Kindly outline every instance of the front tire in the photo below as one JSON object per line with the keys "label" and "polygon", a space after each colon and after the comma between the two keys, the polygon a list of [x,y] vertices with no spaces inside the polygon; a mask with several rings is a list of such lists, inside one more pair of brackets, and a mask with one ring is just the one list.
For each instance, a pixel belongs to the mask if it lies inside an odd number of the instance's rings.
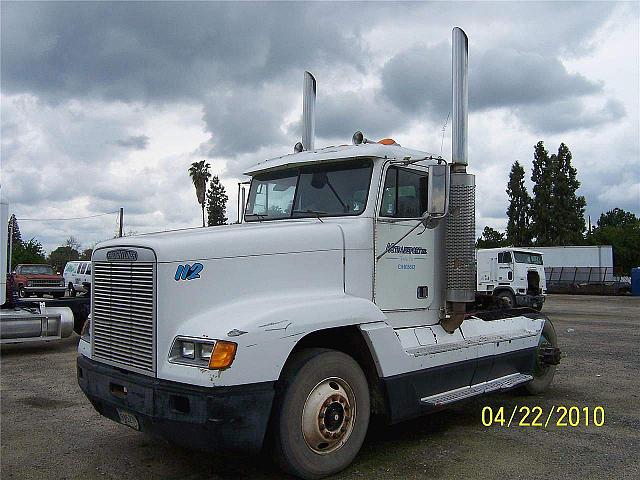
{"label": "front tire", "polygon": [[501,302],[504,307],[510,309],[515,308],[516,304],[515,295],[511,291],[505,290],[501,290],[496,296]]}
{"label": "front tire", "polygon": [[21,298],[29,298],[31,294],[27,291],[25,287],[21,285],[18,290],[18,296]]}
{"label": "front tire", "polygon": [[297,351],[289,361],[282,376],[279,390],[274,402],[274,416],[272,426],[273,445],[278,463],[282,469],[305,480],[320,479],[343,470],[351,463],[361,448],[368,428],[370,413],[370,397],[366,377],[357,362],[351,357],[341,352],[327,349],[314,348]]}

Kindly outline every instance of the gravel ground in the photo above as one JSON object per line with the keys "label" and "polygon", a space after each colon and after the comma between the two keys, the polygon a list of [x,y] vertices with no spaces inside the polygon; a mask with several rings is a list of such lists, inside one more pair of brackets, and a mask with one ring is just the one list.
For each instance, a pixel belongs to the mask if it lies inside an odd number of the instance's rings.
{"label": "gravel ground", "polygon": [[[638,368],[640,364],[640,297],[550,296],[544,310],[555,323],[561,349],[567,354],[558,368],[553,385],[543,396],[529,397],[508,393],[473,399],[418,420],[389,427],[373,426],[359,456],[350,468],[335,477],[339,479],[382,478],[472,478],[599,478],[640,478],[640,412]],[[77,336],[71,337],[55,344],[5,346],[1,350],[1,475],[3,479],[148,478],[202,479],[249,478],[265,479],[284,477],[265,457],[237,459],[179,449],[159,440],[155,440],[103,418],[94,411],[77,386],[75,374]],[[520,415],[516,414],[511,427],[483,426],[480,415],[484,406],[505,407],[507,420],[515,405],[541,406],[546,414],[556,406],[605,407],[605,426],[558,427],[551,421],[547,428],[515,427]]]}

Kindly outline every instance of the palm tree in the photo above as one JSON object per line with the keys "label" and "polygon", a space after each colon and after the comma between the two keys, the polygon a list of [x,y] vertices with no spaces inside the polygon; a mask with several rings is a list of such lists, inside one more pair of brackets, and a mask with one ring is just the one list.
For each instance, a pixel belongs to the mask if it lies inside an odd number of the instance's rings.
{"label": "palm tree", "polygon": [[205,212],[206,188],[208,180],[211,176],[210,170],[210,164],[203,160],[201,161],[192,163],[188,171],[196,190],[197,199],[202,209],[202,226],[205,227]]}

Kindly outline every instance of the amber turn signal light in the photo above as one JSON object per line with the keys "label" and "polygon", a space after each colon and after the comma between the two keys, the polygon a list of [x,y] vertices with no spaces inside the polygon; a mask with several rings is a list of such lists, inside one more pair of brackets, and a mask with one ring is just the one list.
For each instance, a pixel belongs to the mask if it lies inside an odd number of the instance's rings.
{"label": "amber turn signal light", "polygon": [[235,357],[237,347],[236,343],[225,341],[217,341],[212,352],[209,363],[209,369],[216,369],[220,370],[230,367]]}

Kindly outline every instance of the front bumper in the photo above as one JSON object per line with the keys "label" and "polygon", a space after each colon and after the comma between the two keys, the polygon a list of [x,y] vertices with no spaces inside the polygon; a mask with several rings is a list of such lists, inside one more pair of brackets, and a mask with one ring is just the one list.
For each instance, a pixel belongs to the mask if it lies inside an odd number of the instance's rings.
{"label": "front bumper", "polygon": [[164,380],[122,370],[96,362],[79,354],[77,362],[78,383],[95,408],[102,415],[119,423],[118,408],[135,415],[141,431],[159,435],[186,448],[213,451],[258,452],[262,446],[272,406],[275,382],[268,382],[228,387],[202,387]]}
{"label": "front bumper", "polygon": [[63,286],[27,286],[23,289],[30,293],[64,293],[67,287]]}
{"label": "front bumper", "polygon": [[546,297],[545,295],[516,295],[516,305],[522,307],[530,307],[535,308],[540,307],[544,304]]}

